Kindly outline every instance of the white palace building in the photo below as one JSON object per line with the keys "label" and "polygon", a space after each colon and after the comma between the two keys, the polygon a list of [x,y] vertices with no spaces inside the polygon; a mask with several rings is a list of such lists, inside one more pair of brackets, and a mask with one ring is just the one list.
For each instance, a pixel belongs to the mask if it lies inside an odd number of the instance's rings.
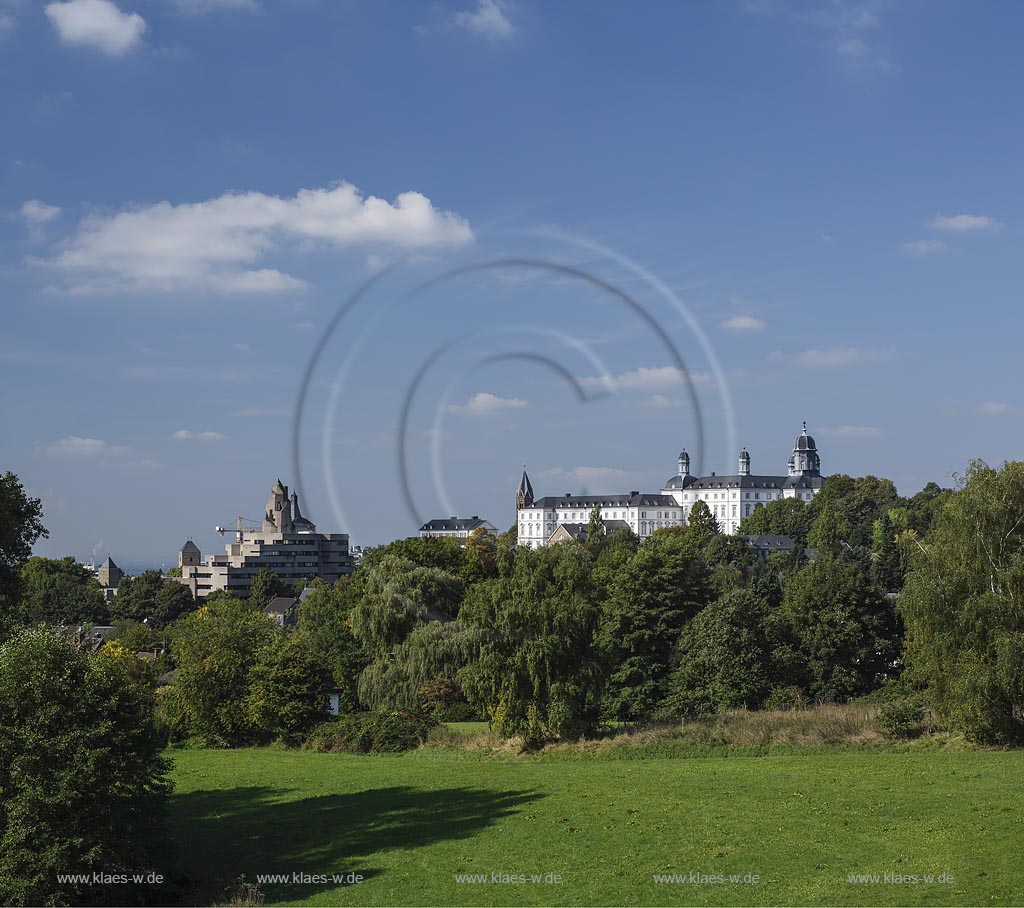
{"label": "white palace building", "polygon": [[520,544],[536,548],[567,539],[584,539],[592,510],[596,506],[608,532],[620,527],[629,527],[642,541],[659,528],[685,525],[694,504],[700,500],[705,501],[725,534],[736,534],[743,518],[773,500],[792,497],[809,503],[823,485],[819,456],[814,438],[808,434],[805,422],[802,433],[795,440],[786,475],[752,475],[750,455],[745,449],[739,454],[737,474],[698,477],[690,473],[689,456],[684,449],[679,455],[677,473],[668,479],[659,493],[643,493],[636,491],[613,495],[565,495],[534,498],[532,485],[525,469],[516,498],[518,539]]}

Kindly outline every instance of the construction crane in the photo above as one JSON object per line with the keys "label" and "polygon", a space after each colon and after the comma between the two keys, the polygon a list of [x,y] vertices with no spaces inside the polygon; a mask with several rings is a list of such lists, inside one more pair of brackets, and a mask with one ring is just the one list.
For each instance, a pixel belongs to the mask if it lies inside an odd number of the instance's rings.
{"label": "construction crane", "polygon": [[[244,534],[246,531],[253,532],[259,532],[262,528],[262,522],[239,516],[236,519],[236,525],[235,529],[236,537],[236,543],[241,544],[244,540]],[[214,531],[221,535],[231,531],[228,527],[222,526],[216,526]],[[250,524],[244,527],[243,523]]]}

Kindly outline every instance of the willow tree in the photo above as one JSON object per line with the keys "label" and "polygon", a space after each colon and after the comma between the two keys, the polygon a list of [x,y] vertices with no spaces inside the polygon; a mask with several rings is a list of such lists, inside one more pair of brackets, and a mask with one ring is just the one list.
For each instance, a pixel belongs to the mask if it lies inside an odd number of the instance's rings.
{"label": "willow tree", "polygon": [[595,727],[602,677],[601,661],[595,643],[598,609],[590,578],[591,557],[582,546],[568,542],[535,550],[519,549],[510,574],[474,587],[467,596],[459,616],[475,658],[460,671],[458,679],[470,701],[482,707],[500,733],[538,740],[548,737],[574,738]]}
{"label": "willow tree", "polygon": [[462,601],[464,586],[460,577],[439,568],[422,566],[402,557],[390,555],[375,562],[363,575],[361,594],[353,601],[349,614],[352,630],[362,645],[369,661],[359,678],[359,697],[363,704],[373,709],[396,708],[414,708],[417,704],[416,692],[426,681],[436,678],[452,678],[462,665],[455,627],[446,631],[443,626],[453,621]]}

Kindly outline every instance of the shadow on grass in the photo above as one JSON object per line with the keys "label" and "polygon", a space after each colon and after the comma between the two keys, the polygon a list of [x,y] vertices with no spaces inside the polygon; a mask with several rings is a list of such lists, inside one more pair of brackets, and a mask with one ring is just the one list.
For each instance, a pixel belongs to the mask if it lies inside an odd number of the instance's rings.
{"label": "shadow on grass", "polygon": [[[493,791],[476,788],[421,789],[399,786],[289,800],[288,788],[244,787],[221,790],[202,790],[174,796],[171,810],[172,834],[182,875],[179,897],[192,904],[207,904],[224,899],[224,893],[243,873],[249,882],[255,882],[257,874],[332,874],[359,873],[367,880],[385,871],[367,866],[366,857],[380,852],[424,846],[439,841],[468,837],[544,795],[530,792]],[[259,884],[268,901],[295,901],[340,884],[332,882],[300,882]]]}

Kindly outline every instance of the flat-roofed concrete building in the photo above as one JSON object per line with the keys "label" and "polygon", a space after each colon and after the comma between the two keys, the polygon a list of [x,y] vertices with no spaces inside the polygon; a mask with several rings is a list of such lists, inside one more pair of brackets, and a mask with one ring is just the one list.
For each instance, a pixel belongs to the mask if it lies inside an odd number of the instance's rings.
{"label": "flat-roofed concrete building", "polygon": [[261,569],[270,569],[286,584],[317,577],[332,583],[353,570],[348,534],[318,533],[315,525],[301,514],[297,493],[290,493],[279,478],[271,488],[260,529],[245,529],[239,520],[235,541],[225,546],[225,555],[210,555],[204,560],[198,547],[190,539],[179,552],[178,563],[183,575],[177,580],[189,587],[195,597],[200,600],[214,590],[227,590],[243,597],[249,597],[253,578]]}

